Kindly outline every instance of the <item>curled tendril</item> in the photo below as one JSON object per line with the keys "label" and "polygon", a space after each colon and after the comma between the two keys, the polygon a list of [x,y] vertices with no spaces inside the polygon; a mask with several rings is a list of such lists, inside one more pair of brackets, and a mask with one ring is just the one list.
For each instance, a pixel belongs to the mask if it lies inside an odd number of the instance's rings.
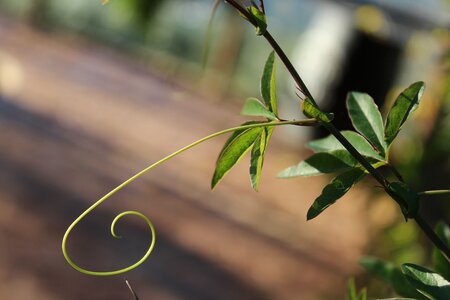
{"label": "curled tendril", "polygon": [[[79,272],[87,275],[102,276],[108,276],[121,274],[129,271],[137,267],[143,263],[150,255],[153,250],[155,243],[156,239],[156,235],[154,227],[152,223],[146,216],[139,212],[135,211],[126,211],[121,213],[115,217],[111,224],[111,233],[114,238],[120,239],[122,236],[117,235],[115,231],[115,227],[118,221],[123,217],[129,215],[134,215],[144,220],[149,227],[151,231],[152,236],[152,240],[150,245],[147,251],[142,258],[135,263],[127,267],[113,271],[94,271],[85,269],[75,264],[68,255],[66,249],[65,245],[67,237],[71,230],[84,216],[82,215],[73,223],[64,236],[63,241],[63,254],[69,265]],[[85,212],[89,213],[93,208],[91,210]]]}
{"label": "curled tendril", "polygon": [[227,129],[212,134],[194,142],[184,147],[142,170],[119,185],[97,201],[87,209],[69,226],[64,235],[62,241],[62,252],[64,257],[70,266],[76,270],[86,275],[103,276],[108,276],[121,274],[132,270],[141,265],[150,255],[154,247],[156,234],[153,224],[146,216],[139,212],[135,211],[126,211],[121,213],[115,217],[111,224],[111,233],[113,237],[120,238],[120,236],[115,233],[115,226],[122,217],[129,215],[133,215],[139,217],[145,221],[150,228],[152,235],[152,241],[147,251],[143,257],[135,263],[127,267],[112,271],[94,271],[83,268],[73,262],[67,252],[67,241],[68,237],[77,224],[91,212],[100,205],[123,188],[149,171],[154,168],[176,156],[208,140],[221,135],[239,130],[260,127],[271,127],[285,125],[310,126],[316,125],[317,121],[314,119],[305,119],[307,120],[291,121],[267,122],[251,124]]}

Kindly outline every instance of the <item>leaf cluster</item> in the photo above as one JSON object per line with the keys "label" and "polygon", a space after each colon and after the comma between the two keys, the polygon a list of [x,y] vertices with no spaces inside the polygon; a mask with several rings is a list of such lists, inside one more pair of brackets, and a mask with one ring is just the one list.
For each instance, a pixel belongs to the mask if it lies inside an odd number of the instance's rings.
{"label": "leaf cluster", "polygon": [[[376,169],[388,164],[390,146],[408,118],[417,107],[424,90],[424,82],[418,82],[411,85],[398,96],[385,121],[383,121],[381,114],[373,98],[368,94],[357,92],[350,92],[347,97],[346,104],[349,116],[356,131],[340,131],[344,138]],[[366,170],[338,140],[335,136],[331,135],[327,137],[309,142],[308,147],[313,150],[315,154],[295,165],[287,168],[278,174],[278,178],[291,178],[301,176],[313,176],[331,173],[339,173],[323,190],[321,195],[317,198],[309,210],[307,216],[308,220],[315,218],[327,208],[343,196],[369,173]],[[418,198],[416,193],[412,191],[404,184],[400,182],[394,182],[389,185],[389,192],[402,208],[405,217],[414,217],[418,210]],[[314,118],[323,123],[331,122],[332,115],[321,112],[314,103],[307,98],[302,105],[302,109],[305,114]]]}
{"label": "leaf cluster", "polygon": [[[404,124],[418,105],[424,90],[424,82],[415,82],[398,96],[384,121],[375,102],[370,95],[358,92],[349,92],[346,101],[347,110],[355,131],[340,131],[340,133],[374,169],[389,165],[389,153],[390,147]],[[354,186],[370,173],[341,142],[335,134],[323,138],[309,142],[308,147],[314,151],[313,155],[293,166],[287,168],[278,174],[279,178],[307,177],[333,173],[337,174],[314,201],[307,213],[307,219],[310,220],[316,217],[342,197]],[[434,252],[435,269],[445,275],[442,276],[427,269],[413,264],[405,264],[400,268],[376,258],[366,258],[360,262],[369,272],[389,283],[399,296],[417,299],[450,299],[449,283],[443,276],[448,276],[449,262],[438,250]],[[213,189],[241,158],[251,149],[250,166],[249,170],[252,187],[257,191],[259,184],[266,150],[274,127],[264,126],[236,130],[226,142],[219,155],[212,181]],[[244,115],[264,118],[267,123],[279,121],[275,85],[275,75],[276,71],[275,56],[272,52],[266,62],[261,81],[261,94],[263,102],[256,98],[248,98],[240,112]],[[385,190],[399,204],[406,219],[416,217],[419,209],[419,195],[401,180],[386,183]],[[313,100],[307,97],[302,103],[301,108],[304,114],[325,126],[333,120],[333,114],[322,112]],[[367,300],[367,294],[364,288],[359,294],[352,279],[348,285],[348,300]],[[449,245],[450,230],[444,224],[437,228],[437,235]],[[243,124],[257,124],[257,121],[251,121]]]}
{"label": "leaf cluster", "polygon": [[[253,2],[252,4],[241,11],[240,14],[243,18],[248,20],[249,21],[254,25],[256,32],[257,35],[260,36],[265,34],[267,30],[268,25],[267,18],[264,11],[262,2],[260,7],[259,7]],[[238,7],[241,7],[237,4],[234,4]]]}
{"label": "leaf cluster", "polygon": [[[266,151],[269,142],[273,132],[273,127],[258,127],[242,130],[236,130],[226,142],[221,151],[217,160],[215,170],[210,187],[214,188],[222,179],[244,156],[251,148],[251,155],[249,172],[252,186],[254,190],[258,190]],[[256,98],[251,98],[247,99],[240,114],[248,116],[264,117],[268,123],[279,120],[277,105],[275,76],[276,71],[275,55],[273,51],[269,56],[266,62],[261,80],[261,94],[263,102]],[[241,125],[261,123],[260,121],[250,121]]]}
{"label": "leaf cluster", "polygon": [[[430,300],[450,299],[450,263],[437,248],[434,248],[433,268],[436,272],[430,270],[421,266],[413,264],[404,264],[400,267],[395,266],[393,263],[372,257],[363,258],[359,263],[371,274],[387,283],[393,289],[397,295],[411,299],[425,300],[432,299]],[[450,245],[450,228],[443,223],[439,223],[436,227],[435,232],[447,245]]]}
{"label": "leaf cluster", "polygon": [[[377,105],[370,95],[358,92],[349,92],[346,101],[347,110],[355,131],[341,131],[342,136],[376,169],[388,165],[390,146],[406,121],[417,107],[424,90],[424,82],[416,82],[403,91],[398,97],[384,122]],[[342,197],[369,173],[342,144],[333,134],[321,139],[312,141],[307,145],[316,153],[296,165],[287,168],[278,174],[278,178],[291,178],[301,176],[314,176],[333,173],[338,173],[315,200],[307,214],[307,219],[310,220],[316,217]],[[222,179],[244,156],[251,148],[250,171],[251,186],[256,190],[258,189],[266,150],[273,131],[272,127],[242,129],[236,130],[226,142],[219,155],[211,184],[213,189]],[[256,98],[247,99],[241,112],[243,115],[261,117],[265,118],[267,123],[280,120],[278,116],[276,89],[276,70],[275,53],[271,52],[266,62],[261,80],[261,94],[263,102]],[[392,182],[387,187],[387,192],[398,202],[406,219],[414,217],[418,211],[418,195],[402,182]],[[306,116],[316,119],[320,123],[330,123],[333,119],[333,114],[325,113],[320,110],[312,99],[306,98],[302,103],[302,110]],[[255,120],[242,124],[244,125],[257,123]]]}

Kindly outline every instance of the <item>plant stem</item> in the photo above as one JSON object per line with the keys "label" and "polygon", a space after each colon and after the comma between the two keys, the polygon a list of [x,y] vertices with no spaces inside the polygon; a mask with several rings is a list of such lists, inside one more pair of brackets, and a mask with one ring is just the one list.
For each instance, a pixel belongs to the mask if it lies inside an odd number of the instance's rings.
{"label": "plant stem", "polygon": [[397,178],[400,181],[404,183],[405,182],[402,175],[401,174],[395,167],[396,166],[390,165],[392,164],[387,164],[387,165]]}
{"label": "plant stem", "polygon": [[266,31],[263,35],[265,39],[266,39],[278,56],[285,66],[288,71],[289,72],[296,83],[305,96],[309,98],[315,103],[314,97],[312,95],[306,85],[303,81],[293,65],[282,49],[277,42],[270,33],[269,31]]}
{"label": "plant stem", "polygon": [[259,1],[260,5],[260,9],[263,13],[264,14],[265,14],[265,10],[264,1],[262,0]]}
{"label": "plant stem", "polygon": [[[401,206],[407,206],[407,201],[393,194],[393,192],[389,190],[389,181],[363,157],[332,123],[321,122],[320,124],[326,128],[351,154],[383,187],[388,194]],[[269,31],[265,31],[263,35],[281,60],[292,77],[305,96],[311,99],[312,102],[316,103],[314,98],[301,78],[299,74],[285,53],[270,33]],[[422,218],[418,213],[415,220],[423,231],[434,244],[445,253],[447,257],[450,257],[450,250],[439,238]],[[253,16],[243,7],[234,0],[224,0],[240,12],[253,26],[257,26],[257,23]]]}
{"label": "plant stem", "polygon": [[[388,183],[381,173],[374,168],[348,141],[332,123],[322,123],[322,125],[334,135],[341,143],[367,170],[384,188],[387,188]],[[283,63],[290,74],[305,96],[311,99],[315,103],[316,103],[311,93],[295,68],[292,64],[290,60],[277,42],[270,33],[268,30],[263,35]],[[256,24],[251,15],[233,0],[229,0],[228,2],[242,14],[254,25]]]}
{"label": "plant stem", "polygon": [[[263,34],[264,37],[269,43],[283,63],[304,95],[309,98],[314,102],[315,102],[313,97],[306,85],[303,81],[293,65],[282,49],[276,41],[268,31]],[[255,21],[253,16],[244,8],[238,3],[234,0],[224,0],[229,4],[241,13],[253,26],[257,26],[257,22]]]}
{"label": "plant stem", "polygon": [[437,235],[424,219],[419,215],[418,214],[415,218],[416,223],[417,223],[422,230],[438,249],[440,249],[442,253],[446,256],[447,260],[450,260],[450,250],[444,242]]}
{"label": "plant stem", "polygon": [[418,194],[419,196],[430,195],[437,195],[450,194],[450,190],[430,190],[432,191],[427,191],[419,192]]}
{"label": "plant stem", "polygon": [[[321,125],[325,127],[351,154],[361,165],[365,167],[368,172],[380,183],[388,194],[401,206],[407,205],[408,204],[388,190],[389,181],[363,157],[340,132],[332,123],[321,123]],[[312,95],[307,88],[296,70],[284,52],[273,37],[272,37],[268,31],[263,35],[271,45],[295,81],[301,88],[304,94],[315,102]],[[422,230],[433,243],[437,247],[449,258],[450,256],[450,250],[434,232],[422,217],[418,214],[414,219]],[[419,195],[423,194],[428,195],[443,194],[450,193],[450,190],[442,190],[440,191],[431,191],[419,193]],[[400,181],[404,182],[402,177],[395,167],[390,166],[395,175],[397,176]]]}
{"label": "plant stem", "polygon": [[363,167],[365,167],[368,172],[382,185],[384,189],[388,188],[389,183],[385,177],[367,161],[367,159],[362,156],[353,146],[340,132],[333,124],[329,123],[323,123],[322,125],[342,144]]}
{"label": "plant stem", "polygon": [[[374,168],[348,141],[339,131],[332,123],[321,123],[321,125],[325,127],[354,157],[361,165],[365,167],[368,172],[386,189],[389,184],[379,171]],[[309,98],[315,103],[314,99],[312,95],[308,89],[293,65],[282,49],[276,41],[268,31],[263,35],[272,47],[279,57],[297,84],[305,95],[305,96]]]}
{"label": "plant stem", "polygon": [[[321,123],[328,131],[338,139],[341,143],[358,161],[361,165],[365,167],[370,174],[386,189],[389,183],[382,175],[382,174],[373,167],[348,141],[332,123]],[[292,77],[303,93],[315,103],[314,98],[290,60],[268,30],[263,35],[281,60]],[[256,26],[256,22],[251,14],[235,1],[233,0],[225,0],[231,5],[247,18],[247,19],[252,25]]]}
{"label": "plant stem", "polygon": [[[403,199],[392,193],[389,189],[389,181],[363,157],[332,123],[326,123],[324,122],[320,124],[325,127],[350,153],[384,188],[387,193],[402,207],[407,207],[407,202]],[[315,103],[314,99],[302,80],[298,73],[284,52],[273,37],[272,37],[268,31],[263,35],[271,45],[295,81],[301,88],[303,93]],[[450,259],[450,250],[434,232],[420,215],[419,213],[414,219],[422,230],[433,243]],[[402,182],[403,182],[401,175],[393,167],[393,170]]]}
{"label": "plant stem", "polygon": [[[365,167],[368,172],[385,188],[389,185],[388,181],[383,177],[381,173],[372,166],[351,144],[339,131],[332,123],[321,123],[321,125],[325,127],[354,157],[361,165]],[[305,95],[307,97],[311,99],[315,104],[314,98],[308,89],[293,65],[282,49],[276,41],[267,30],[263,35],[272,47],[291,75],[294,80],[300,88]]]}
{"label": "plant stem", "polygon": [[252,25],[256,26],[256,22],[253,18],[251,14],[243,7],[239,3],[234,0],[224,0],[225,3],[227,3],[232,6],[237,10],[243,15],[247,18],[247,19]]}

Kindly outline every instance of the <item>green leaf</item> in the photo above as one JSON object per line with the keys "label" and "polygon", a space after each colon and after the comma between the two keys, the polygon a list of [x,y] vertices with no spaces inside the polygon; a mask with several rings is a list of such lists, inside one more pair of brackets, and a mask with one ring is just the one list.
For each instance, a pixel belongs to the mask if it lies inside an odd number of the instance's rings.
{"label": "green leaf", "polygon": [[367,289],[365,288],[362,289],[358,295],[356,286],[354,278],[352,278],[348,281],[347,288],[347,300],[366,300],[367,298]]}
{"label": "green leaf", "polygon": [[273,128],[264,128],[261,133],[256,140],[253,146],[251,154],[250,167],[250,177],[252,186],[255,191],[258,190],[264,159],[265,152],[272,132]]}
{"label": "green leaf", "polygon": [[399,296],[417,299],[422,300],[428,299],[415,290],[408,282],[406,278],[400,269],[400,268],[389,262],[384,261],[374,257],[367,257],[360,260],[361,266],[365,268],[369,273],[377,277],[390,285]]}
{"label": "green leaf", "polygon": [[363,288],[361,291],[360,293],[359,291],[359,300],[367,300],[367,288]]}
{"label": "green leaf", "polygon": [[437,300],[446,299],[450,299],[450,283],[446,280],[440,275],[420,266],[412,264],[402,264],[402,270],[410,284],[416,288],[420,292],[426,296],[430,299]]}
{"label": "green leaf", "polygon": [[[433,265],[434,269],[446,279],[450,281],[450,262],[446,259],[442,253],[438,248],[433,248]],[[450,228],[445,223],[441,222],[436,225],[435,231],[438,236],[443,242],[447,247],[450,247]]]}
{"label": "green leaf", "polygon": [[264,117],[270,120],[277,120],[277,119],[276,115],[267,109],[264,104],[259,101],[258,99],[254,98],[250,98],[246,100],[246,101],[241,112],[242,115],[251,116],[259,116]]}
{"label": "green leaf", "polygon": [[[365,138],[359,134],[353,131],[341,131],[341,134],[360,152],[363,156],[372,158],[381,161],[385,159],[379,155]],[[324,152],[338,150],[344,150],[345,148],[333,135],[329,135],[328,137],[312,141],[308,143],[308,147],[317,152]]]}
{"label": "green leaf", "polygon": [[262,129],[260,128],[252,128],[236,132],[232,136],[226,143],[220,154],[216,163],[216,168],[212,180],[211,185],[212,190],[217,184],[245,154],[248,151],[260,134]]}
{"label": "green leaf", "polygon": [[247,8],[247,9],[252,16],[253,16],[254,20],[256,23],[256,31],[257,35],[261,35],[265,34],[268,25],[267,24],[267,19],[263,12],[262,12],[257,8],[253,6],[251,6]]}
{"label": "green leaf", "polygon": [[[225,149],[227,149],[228,145],[233,142],[236,138],[244,132],[248,130],[249,129],[241,129],[234,131],[232,134],[227,140],[222,148],[221,152],[219,153],[218,160],[221,156]],[[256,124],[260,123],[262,122],[254,121],[249,121],[239,125],[242,126]]]}
{"label": "green leaf", "polygon": [[347,150],[336,150],[336,151],[317,153],[302,161],[297,165],[288,168],[279,173],[277,177],[280,178],[289,178],[301,176],[313,176],[320,175],[328,173],[332,173],[349,169],[358,165],[358,163]]}
{"label": "green leaf", "polygon": [[339,175],[335,178],[323,189],[322,193],[315,201],[308,211],[307,216],[307,220],[310,220],[316,217],[343,196],[358,182],[365,176],[365,172],[363,170],[355,168]]}
{"label": "green leaf", "polygon": [[408,185],[402,182],[392,182],[388,184],[388,189],[387,191],[392,198],[399,204],[401,208],[406,220],[409,218],[414,218],[417,216],[419,209],[419,198],[418,194],[411,189]]}
{"label": "green leaf", "polygon": [[355,92],[348,93],[347,102],[347,107],[349,115],[353,125],[357,131],[367,138],[370,143],[380,152],[383,157],[385,156],[386,145],[384,139],[384,128],[382,118],[377,106],[372,98],[367,94]]}
{"label": "green leaf", "polygon": [[385,136],[385,140],[387,145],[389,146],[395,138],[405,122],[413,111],[417,108],[425,88],[424,82],[416,82],[403,91],[396,100],[389,113],[386,121]]}
{"label": "green leaf", "polygon": [[275,54],[272,50],[266,62],[261,80],[261,94],[266,105],[272,113],[273,112],[276,116],[278,113],[277,107],[276,90],[276,69]]}
{"label": "green leaf", "polygon": [[313,118],[321,122],[326,123],[330,123],[334,118],[334,114],[330,113],[325,113],[321,111],[318,107],[310,98],[306,98],[302,103],[301,106],[302,112],[308,117]]}
{"label": "green leaf", "polygon": [[360,291],[359,298],[359,300],[367,300],[367,290],[368,289],[364,288]]}
{"label": "green leaf", "polygon": [[354,278],[352,278],[348,281],[347,288],[347,300],[359,300],[357,294],[357,292]]}

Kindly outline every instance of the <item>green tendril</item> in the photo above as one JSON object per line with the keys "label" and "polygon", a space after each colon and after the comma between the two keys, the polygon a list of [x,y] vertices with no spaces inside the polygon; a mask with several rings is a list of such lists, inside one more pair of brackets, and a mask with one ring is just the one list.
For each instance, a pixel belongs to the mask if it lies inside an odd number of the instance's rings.
{"label": "green tendril", "polygon": [[83,268],[74,263],[67,252],[67,241],[69,235],[77,224],[91,212],[101,204],[125,187],[152,169],[160,165],[174,157],[206,141],[221,135],[240,130],[261,127],[270,127],[286,125],[309,126],[317,125],[317,121],[314,119],[304,119],[306,120],[292,121],[265,122],[240,126],[220,131],[207,136],[190,144],[167,156],[137,173],[116,187],[93,204],[87,209],[69,226],[64,235],[62,241],[62,252],[64,257],[70,266],[81,273],[88,275],[99,276],[109,276],[121,274],[133,270],[142,264],[150,255],[154,247],[156,238],[155,230],[153,224],[146,216],[139,212],[135,211],[126,211],[121,213],[115,217],[111,224],[111,233],[114,238],[121,238],[121,236],[117,235],[115,230],[115,226],[122,217],[129,215],[133,215],[139,217],[145,221],[150,228],[152,236],[152,241],[147,251],[143,257],[135,263],[127,267],[112,271],[94,271]]}
{"label": "green tendril", "polygon": [[450,194],[450,190],[430,190],[432,191],[427,191],[419,192],[418,195],[420,196],[424,196],[429,195],[427,196],[435,195],[439,195]]}
{"label": "green tendril", "polygon": [[[70,266],[81,273],[88,275],[101,276],[109,276],[121,274],[132,270],[142,264],[150,255],[153,250],[156,240],[156,236],[154,227],[152,223],[146,216],[139,212],[135,211],[126,211],[121,213],[115,217],[111,224],[111,233],[114,238],[120,239],[122,236],[117,235],[115,231],[115,226],[118,221],[123,217],[129,215],[134,215],[144,220],[150,228],[152,236],[152,241],[146,253],[140,260],[133,264],[125,268],[113,271],[108,271],[104,272],[100,271],[93,271],[82,268],[75,264],[68,255],[66,249],[66,244],[67,238],[69,234],[75,225],[91,211],[102,202],[98,201],[97,203],[92,206],[76,219],[68,229],[65,234],[63,240],[62,244],[62,248],[63,254]],[[107,199],[106,197],[103,201]]]}

